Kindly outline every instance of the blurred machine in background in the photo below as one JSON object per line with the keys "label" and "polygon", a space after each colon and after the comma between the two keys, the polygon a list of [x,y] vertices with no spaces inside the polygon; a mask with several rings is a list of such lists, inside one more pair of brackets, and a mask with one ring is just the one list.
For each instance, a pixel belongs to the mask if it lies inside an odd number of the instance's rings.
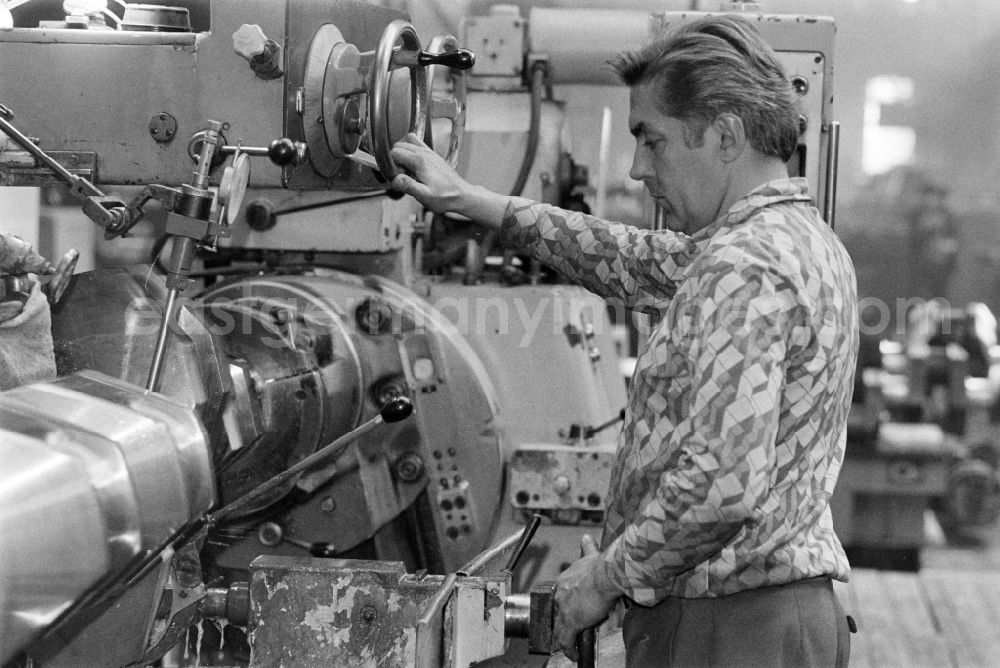
{"label": "blurred machine in background", "polygon": [[[534,9],[526,19],[508,8],[464,20],[461,36],[418,36],[404,13],[354,1],[212,0],[207,26],[195,25],[184,8],[126,4],[122,16],[99,12],[0,31],[0,131],[0,185],[63,186],[113,246],[155,213],[163,226],[149,265],[104,268],[77,275],[51,314],[57,378],[0,393],[0,660],[47,666],[132,665],[464,665],[506,655],[510,637],[524,637],[530,651],[548,654],[551,643],[551,579],[578,554],[580,534],[599,530],[625,389],[606,305],[449,216],[433,216],[385,190],[396,170],[388,149],[408,131],[423,135],[471,181],[570,208],[586,208],[587,169],[571,158],[563,107],[552,95],[553,83],[610,83],[600,64],[616,52],[699,15]],[[782,57],[803,100],[802,139],[789,173],[809,177],[831,223],[834,211],[837,125],[831,121],[833,22],[815,17],[751,15]],[[525,550],[539,517],[546,525]]]}

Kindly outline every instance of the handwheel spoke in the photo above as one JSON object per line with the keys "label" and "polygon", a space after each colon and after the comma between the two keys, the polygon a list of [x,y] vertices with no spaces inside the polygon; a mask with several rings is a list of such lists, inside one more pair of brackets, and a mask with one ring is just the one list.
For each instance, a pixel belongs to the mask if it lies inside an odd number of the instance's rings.
{"label": "handwheel spoke", "polygon": [[451,97],[432,97],[429,111],[429,115],[434,118],[443,118],[448,119],[454,122],[458,117],[461,111],[461,106],[458,100]]}

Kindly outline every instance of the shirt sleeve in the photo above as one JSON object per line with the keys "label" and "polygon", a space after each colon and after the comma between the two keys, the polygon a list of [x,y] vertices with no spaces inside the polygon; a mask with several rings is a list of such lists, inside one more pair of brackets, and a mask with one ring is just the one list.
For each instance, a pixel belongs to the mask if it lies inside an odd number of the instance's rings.
{"label": "shirt sleeve", "polygon": [[675,294],[679,280],[696,253],[695,244],[685,237],[669,231],[654,231],[606,221],[585,214],[535,202],[524,201],[520,204],[515,201],[508,205],[501,227],[501,242],[505,247],[522,251],[551,267],[572,281],[606,299],[616,300],[626,308],[656,312]]}
{"label": "shirt sleeve", "polygon": [[[769,471],[773,468],[789,336],[795,309],[795,294],[764,269],[713,266],[700,281],[688,303],[687,314],[678,318],[676,335],[690,338],[691,387],[685,391],[686,416],[675,425],[665,424],[663,416],[650,427],[653,437],[639,449],[640,466],[661,470],[643,496],[639,512],[604,552],[609,576],[624,593],[638,603],[651,606],[666,596],[671,579],[719,551],[754,519],[755,511],[769,490]],[[667,454],[680,452],[677,463],[668,467],[662,460]]]}

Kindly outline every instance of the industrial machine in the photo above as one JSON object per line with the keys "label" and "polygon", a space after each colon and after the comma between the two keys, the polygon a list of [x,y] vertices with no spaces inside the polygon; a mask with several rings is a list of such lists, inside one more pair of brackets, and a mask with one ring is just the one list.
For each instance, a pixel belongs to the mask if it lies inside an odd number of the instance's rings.
{"label": "industrial machine", "polygon": [[[63,185],[112,245],[156,213],[164,222],[151,265],[101,269],[76,275],[51,313],[56,376],[0,395],[0,661],[44,666],[333,665],[463,666],[504,657],[514,636],[543,656],[552,650],[552,579],[575,554],[581,533],[600,526],[617,421],[626,399],[605,304],[471,233],[459,220],[430,215],[385,189],[397,170],[388,149],[407,132],[421,134],[471,180],[565,206],[579,206],[586,173],[565,147],[564,108],[545,91],[554,83],[610,83],[604,70],[586,66],[698,13],[574,12],[572,40],[556,10],[534,10],[527,19],[507,8],[463,21],[462,35],[419,36],[403,12],[358,1],[212,0],[207,17],[180,7],[125,4],[121,16],[102,10],[0,31],[0,185]],[[762,32],[782,52],[804,101],[802,146],[789,172],[810,177],[833,222],[837,128],[830,120],[833,23],[827,19],[759,16]],[[580,30],[591,30],[585,62],[579,58]],[[516,177],[498,166],[520,165]]]}

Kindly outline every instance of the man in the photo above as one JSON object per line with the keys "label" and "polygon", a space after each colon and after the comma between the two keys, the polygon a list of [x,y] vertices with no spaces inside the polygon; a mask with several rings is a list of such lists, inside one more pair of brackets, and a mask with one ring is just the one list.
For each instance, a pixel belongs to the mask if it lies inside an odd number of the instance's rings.
{"label": "man", "polygon": [[630,128],[637,141],[631,173],[667,212],[669,232],[646,231],[514,197],[504,197],[464,182],[412,136],[395,146],[392,158],[413,175],[399,175],[392,184],[436,211],[453,211],[500,231],[503,245],[531,254],[595,293],[663,316],[638,357],[612,477],[601,551],[586,537],[583,556],[558,579],[556,633],[567,656],[574,658],[577,632],[602,621],[620,599],[627,607],[623,627],[628,665],[845,666],[849,652],[847,624],[829,580],[846,580],[850,568],[832,526],[828,502],[843,459],[858,334],[855,279],[848,253],[811,204],[805,179],[789,178],[785,165],[796,147],[800,119],[795,96],[777,59],[749,21],[739,17],[707,17],[612,63],[630,90]]}

